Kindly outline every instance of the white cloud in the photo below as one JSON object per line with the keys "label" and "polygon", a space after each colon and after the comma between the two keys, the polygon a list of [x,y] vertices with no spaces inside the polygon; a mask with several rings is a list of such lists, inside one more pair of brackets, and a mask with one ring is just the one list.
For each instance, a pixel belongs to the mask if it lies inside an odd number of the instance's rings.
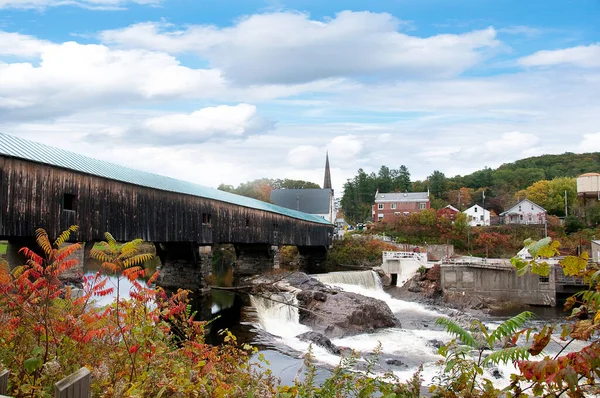
{"label": "white cloud", "polygon": [[444,34],[423,38],[402,33],[398,31],[400,21],[387,13],[342,11],[333,18],[323,21],[310,19],[306,14],[287,12],[253,15],[240,20],[234,26],[220,29],[212,26],[191,26],[179,31],[169,24],[153,23],[143,23],[123,29],[101,32],[101,38],[107,43],[136,48],[144,48],[172,52],[194,52],[208,59],[213,67],[221,69],[228,78],[241,83],[299,83],[341,76],[360,76],[376,73],[384,77],[406,79],[412,77],[445,77],[454,76],[477,64],[485,57],[485,53],[499,44],[494,28],[460,34]]}
{"label": "white cloud", "polygon": [[63,6],[76,6],[84,8],[100,10],[115,10],[122,9],[126,4],[130,3],[146,5],[158,5],[162,0],[0,0],[0,9],[5,8],[30,9],[43,9],[48,7]]}
{"label": "white cloud", "polygon": [[42,40],[40,40],[34,37],[17,33],[6,32],[0,31],[0,56],[11,56],[27,58],[36,57],[40,55],[44,49],[52,45],[52,43]]}
{"label": "white cloud", "polygon": [[73,42],[69,42],[58,45],[40,45],[40,57],[39,66],[28,62],[0,63],[0,115],[6,118],[27,118],[44,117],[69,113],[85,108],[103,106],[142,100],[161,100],[173,98],[207,98],[222,90],[224,82],[218,70],[194,69],[180,65],[178,60],[168,54],[141,50],[114,50],[102,45],[84,45]]}
{"label": "white cloud", "polygon": [[177,113],[158,116],[146,119],[129,128],[130,129],[124,133],[135,140],[141,133],[149,143],[166,146],[175,145],[186,145],[196,143],[201,143],[210,139],[222,141],[234,137],[242,137],[249,134],[261,133],[272,128],[272,124],[266,120],[258,116],[254,105],[244,104],[233,106],[224,105],[203,108],[189,114]]}
{"label": "white cloud", "polygon": [[349,135],[345,136],[338,136],[333,138],[327,146],[328,151],[332,157],[337,159],[340,161],[345,161],[350,160],[355,158],[359,155],[363,148],[363,143],[357,136],[353,135]]}
{"label": "white cloud", "polygon": [[306,168],[310,166],[315,164],[322,156],[322,149],[315,146],[309,145],[301,145],[296,147],[289,150],[288,155],[288,161],[291,166],[302,168]]}
{"label": "white cloud", "polygon": [[545,50],[539,51],[531,55],[519,59],[519,63],[524,66],[548,66],[565,64],[587,68],[595,68],[600,67],[600,44],[592,44],[587,46],[579,46],[557,50]]}
{"label": "white cloud", "polygon": [[593,133],[583,134],[583,138],[578,148],[579,151],[584,152],[593,152],[600,151],[600,132],[596,132],[598,133]]}

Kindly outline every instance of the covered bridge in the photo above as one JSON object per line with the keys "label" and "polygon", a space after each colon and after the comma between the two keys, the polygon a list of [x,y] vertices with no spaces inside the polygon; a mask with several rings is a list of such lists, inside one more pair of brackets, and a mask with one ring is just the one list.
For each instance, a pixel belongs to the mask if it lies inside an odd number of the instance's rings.
{"label": "covered bridge", "polygon": [[[35,230],[40,227],[46,229],[50,236],[56,236],[70,225],[79,225],[76,240],[90,243],[102,239],[105,231],[110,232],[119,242],[139,238],[155,243],[163,265],[193,262],[197,263],[200,253],[208,253],[211,244],[234,243],[241,265],[244,255],[254,257],[248,264],[261,263],[255,259],[271,255],[273,248],[282,245],[296,245],[310,268],[321,263],[327,246],[331,243],[333,225],[320,217],[192,183],[125,167],[16,137],[0,133],[0,239],[9,241],[9,250],[31,243]],[[252,273],[252,267],[241,267],[247,273]]]}

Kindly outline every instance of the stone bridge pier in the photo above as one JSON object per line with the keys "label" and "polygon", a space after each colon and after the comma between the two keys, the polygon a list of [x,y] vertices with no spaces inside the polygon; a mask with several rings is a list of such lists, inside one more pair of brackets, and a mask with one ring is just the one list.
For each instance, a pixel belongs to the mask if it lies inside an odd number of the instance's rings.
{"label": "stone bridge pier", "polygon": [[297,246],[299,254],[299,267],[300,271],[308,273],[319,273],[325,271],[325,264],[327,253],[327,246]]}
{"label": "stone bridge pier", "polygon": [[160,275],[157,281],[158,285],[165,288],[174,289],[180,288],[193,290],[205,287],[205,278],[212,272],[212,246],[199,246],[198,244],[189,242],[171,242],[167,243],[155,243],[156,251],[157,255],[160,259],[161,263]]}
{"label": "stone bridge pier", "polygon": [[234,269],[234,271],[236,278],[255,275],[275,268],[279,266],[279,247],[268,244],[235,244],[236,259]]}

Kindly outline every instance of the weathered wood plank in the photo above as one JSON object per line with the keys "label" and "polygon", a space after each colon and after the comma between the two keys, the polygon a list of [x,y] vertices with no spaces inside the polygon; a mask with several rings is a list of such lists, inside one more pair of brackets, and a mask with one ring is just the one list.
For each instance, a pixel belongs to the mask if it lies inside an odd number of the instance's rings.
{"label": "weathered wood plank", "polygon": [[[105,231],[109,231],[118,240],[123,241],[139,238],[154,242],[192,242],[200,244],[231,243],[258,243],[306,245],[310,236],[310,245],[329,245],[332,226],[295,219],[278,214],[195,196],[138,186],[19,159],[0,156],[0,233],[0,238],[33,237],[37,227],[44,227],[52,238],[73,223],[79,225],[80,229],[74,239],[82,241],[103,240]],[[76,210],[70,212],[63,209],[64,194],[76,195]],[[203,223],[203,214],[209,214],[211,218],[210,226]]]}
{"label": "weathered wood plank", "polygon": [[3,370],[5,371],[0,372],[0,395],[6,394],[8,389],[8,385],[9,371],[7,370]]}
{"label": "weathered wood plank", "polygon": [[83,367],[66,377],[55,384],[55,398],[90,398],[91,374],[87,368]]}

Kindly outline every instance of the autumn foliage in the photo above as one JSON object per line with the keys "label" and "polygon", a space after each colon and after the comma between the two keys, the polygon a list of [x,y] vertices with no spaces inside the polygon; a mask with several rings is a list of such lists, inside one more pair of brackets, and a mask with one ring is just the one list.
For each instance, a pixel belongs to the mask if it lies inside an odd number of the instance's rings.
{"label": "autumn foliage", "polygon": [[[45,231],[37,230],[36,237],[39,250],[24,248],[20,251],[28,258],[27,263],[12,270],[4,263],[0,269],[0,366],[10,371],[9,395],[16,397],[50,397],[54,383],[83,366],[92,371],[92,395],[104,397],[145,396],[246,396],[249,390],[268,395],[274,393],[274,383],[269,372],[263,372],[247,360],[253,352],[251,346],[239,347],[234,336],[225,333],[225,345],[215,346],[204,343],[204,322],[195,321],[190,308],[186,290],[169,296],[161,289],[139,283],[137,278],[146,274],[142,264],[150,255],[138,253],[139,240],[120,245],[110,236],[91,254],[102,261],[103,269],[116,277],[116,285],[102,272],[84,278],[82,292],[61,284],[58,276],[78,264],[72,255],[82,248],[80,244],[64,245],[76,227],[72,227],[51,243]],[[117,297],[111,305],[100,307],[94,304],[95,299],[110,294]],[[120,282],[125,277],[134,284],[131,292],[120,292]],[[151,286],[155,275],[147,283]]]}

